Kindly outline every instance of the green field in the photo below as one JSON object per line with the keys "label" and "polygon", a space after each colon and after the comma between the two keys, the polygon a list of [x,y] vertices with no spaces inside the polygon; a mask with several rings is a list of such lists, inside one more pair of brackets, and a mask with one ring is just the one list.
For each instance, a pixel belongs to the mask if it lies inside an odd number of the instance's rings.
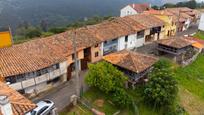
{"label": "green field", "polygon": [[194,36],[194,37],[204,40],[204,32],[198,31]]}
{"label": "green field", "polygon": [[204,105],[204,56],[202,55],[200,55],[195,62],[188,66],[183,68],[181,67],[176,69],[175,72],[176,78],[179,84],[180,89],[179,92],[180,102],[183,107],[191,114],[204,114],[204,109],[203,111]]}
{"label": "green field", "polygon": [[192,64],[186,67],[182,68],[178,68],[175,73],[176,73],[176,77],[180,85],[191,92],[192,93],[198,96],[202,99],[204,100],[204,89],[203,91],[204,87],[204,56],[199,56],[197,60]]}

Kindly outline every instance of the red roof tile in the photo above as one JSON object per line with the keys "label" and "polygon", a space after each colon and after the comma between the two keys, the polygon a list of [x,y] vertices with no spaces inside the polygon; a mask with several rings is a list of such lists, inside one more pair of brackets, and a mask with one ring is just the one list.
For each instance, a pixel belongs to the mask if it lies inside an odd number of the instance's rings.
{"label": "red roof tile", "polygon": [[106,61],[123,68],[134,72],[139,73],[144,71],[153,65],[158,59],[152,56],[150,56],[134,52],[126,50],[122,50],[124,51],[121,51],[114,53],[108,55],[104,57],[104,61],[105,59]]}
{"label": "red roof tile", "polygon": [[128,5],[130,6],[134,9],[139,13],[141,13],[150,9],[150,5],[147,3],[143,3],[145,4],[132,4]]}
{"label": "red roof tile", "polygon": [[[28,112],[36,107],[36,104],[33,103],[29,100],[16,91],[5,84],[1,82],[0,83],[0,95],[2,95],[7,96],[11,104],[12,110],[14,115],[23,115],[27,112]],[[0,115],[2,115],[1,110],[0,111]]]}
{"label": "red roof tile", "polygon": [[157,42],[160,44],[172,47],[177,48],[182,48],[193,44],[193,43],[185,38],[181,37],[171,37],[171,38],[160,40]]}

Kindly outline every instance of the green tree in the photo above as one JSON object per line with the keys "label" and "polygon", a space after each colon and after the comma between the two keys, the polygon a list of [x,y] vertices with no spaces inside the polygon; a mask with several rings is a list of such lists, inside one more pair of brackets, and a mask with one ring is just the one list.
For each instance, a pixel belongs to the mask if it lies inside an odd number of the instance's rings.
{"label": "green tree", "polygon": [[[155,69],[150,73],[149,78],[150,79],[148,83],[145,87],[144,92],[144,96],[145,100],[155,107],[159,108],[159,107],[171,105],[174,103],[177,95],[178,90],[177,83],[173,75],[174,75],[169,66],[164,60],[160,60],[156,65]],[[163,63],[164,61],[166,64],[166,65]],[[166,69],[162,67],[167,67]]]}
{"label": "green tree", "polygon": [[192,9],[193,9],[197,8],[197,4],[196,0],[191,0],[186,3],[187,5],[186,6]]}
{"label": "green tree", "polygon": [[89,67],[89,71],[85,79],[88,85],[93,86],[98,88],[102,91],[107,93],[111,91],[113,91],[118,88],[123,88],[125,83],[126,80],[127,82],[127,77],[120,71],[113,66],[113,65],[106,62],[100,62],[96,64],[90,64]]}
{"label": "green tree", "polygon": [[130,99],[132,99],[128,94],[124,88],[124,85],[127,80],[127,77],[121,72],[117,69],[111,64],[106,62],[100,62],[96,64],[90,64],[89,67],[89,71],[85,79],[88,85],[99,88],[101,91],[106,93],[107,94],[111,95],[110,98],[118,107],[125,107],[130,105],[132,100]]}
{"label": "green tree", "polygon": [[176,5],[171,3],[167,3],[162,6],[164,8],[171,8],[176,7]]}
{"label": "green tree", "polygon": [[152,6],[152,8],[156,10],[160,10],[160,7],[156,5]]}

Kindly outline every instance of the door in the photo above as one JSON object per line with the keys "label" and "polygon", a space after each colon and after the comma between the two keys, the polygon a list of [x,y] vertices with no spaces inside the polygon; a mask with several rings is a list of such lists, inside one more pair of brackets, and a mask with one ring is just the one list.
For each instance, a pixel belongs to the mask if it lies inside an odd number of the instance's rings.
{"label": "door", "polygon": [[69,67],[68,65],[67,72],[67,81],[69,81],[70,80],[72,75],[71,76],[72,70],[71,64]]}

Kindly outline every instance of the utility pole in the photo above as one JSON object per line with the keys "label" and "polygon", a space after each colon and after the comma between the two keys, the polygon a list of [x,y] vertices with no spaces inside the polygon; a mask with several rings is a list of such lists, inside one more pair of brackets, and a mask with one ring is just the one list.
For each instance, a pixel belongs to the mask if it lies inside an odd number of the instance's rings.
{"label": "utility pole", "polygon": [[73,32],[72,36],[73,35],[72,41],[73,39],[73,43],[74,57],[75,71],[75,76],[76,82],[75,80],[76,84],[76,94],[79,98],[80,96],[80,89],[81,85],[79,84],[81,84],[79,78],[80,80],[79,75],[79,66],[77,52],[77,51],[76,36],[77,38],[76,34],[77,36],[76,31],[74,28]]}
{"label": "utility pole", "polygon": [[180,28],[180,10],[179,8],[178,15],[178,33],[180,30],[179,31]]}

